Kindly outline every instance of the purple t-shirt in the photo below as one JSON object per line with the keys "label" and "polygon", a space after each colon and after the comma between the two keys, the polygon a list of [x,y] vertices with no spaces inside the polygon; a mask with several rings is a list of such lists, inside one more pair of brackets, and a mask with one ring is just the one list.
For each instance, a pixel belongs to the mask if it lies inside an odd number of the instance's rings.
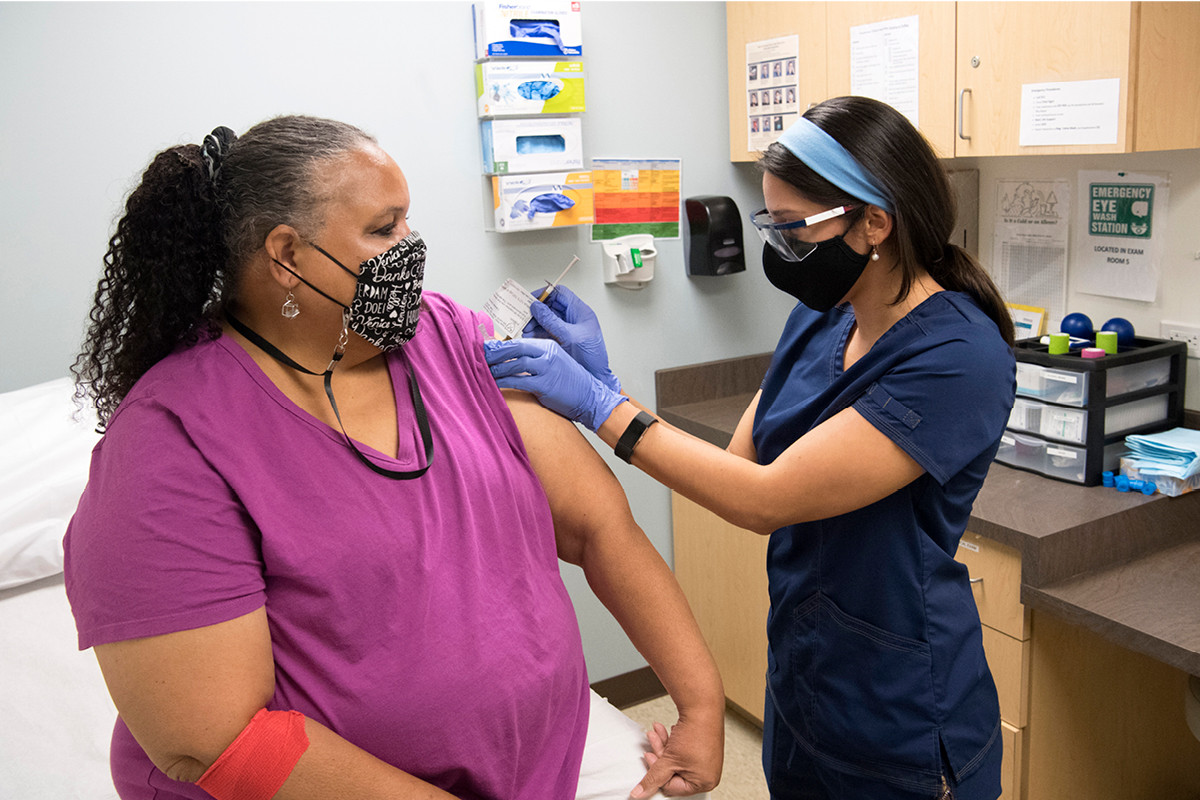
{"label": "purple t-shirt", "polygon": [[[416,337],[387,359],[398,407],[399,459],[359,446],[370,458],[393,470],[414,470],[424,463],[403,363],[407,358],[419,380],[436,447],[432,468],[418,480],[393,480],[366,469],[335,430],[290,402],[237,343],[225,336],[173,354],[148,371],[123,401],[93,454],[90,479],[65,538],[67,592],[76,618],[80,648],[226,622],[266,605],[276,668],[276,691],[268,709],[296,709],[383,760],[465,799],[574,798],[587,724],[589,696],[578,623],[560,575],[549,505],[528,460],[516,425],[483,360],[478,324],[490,322],[440,295],[427,293]],[[195,786],[171,781],[154,767],[118,718],[113,741],[113,775],[122,798],[208,798]]]}

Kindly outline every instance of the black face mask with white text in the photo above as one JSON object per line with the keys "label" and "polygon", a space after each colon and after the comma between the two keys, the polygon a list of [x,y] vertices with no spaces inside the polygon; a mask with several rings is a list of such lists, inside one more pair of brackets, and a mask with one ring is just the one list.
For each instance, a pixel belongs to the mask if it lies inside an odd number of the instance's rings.
{"label": "black face mask with white text", "polygon": [[419,314],[426,254],[426,247],[418,232],[412,231],[405,238],[383,253],[362,262],[357,274],[313,242],[312,247],[356,279],[356,292],[349,307],[327,294],[275,259],[278,264],[312,289],[343,308],[349,314],[348,329],[386,353],[404,344],[415,335]]}
{"label": "black face mask with white text", "polygon": [[840,235],[816,244],[816,248],[801,261],[787,261],[769,244],[763,247],[763,267],[767,278],[775,287],[795,297],[808,308],[822,313],[830,310],[844,299],[858,280],[868,263],[869,255],[856,253]]}

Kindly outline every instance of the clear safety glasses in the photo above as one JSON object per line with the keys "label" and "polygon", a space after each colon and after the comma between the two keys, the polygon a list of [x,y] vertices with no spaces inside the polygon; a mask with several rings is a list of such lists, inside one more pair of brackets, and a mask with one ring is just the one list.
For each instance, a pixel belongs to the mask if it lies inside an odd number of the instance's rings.
{"label": "clear safety glasses", "polygon": [[774,248],[784,260],[796,262],[802,261],[816,249],[817,243],[801,241],[794,233],[800,229],[846,214],[858,206],[847,205],[825,211],[798,221],[783,223],[774,223],[766,207],[752,214],[750,218],[763,241]]}

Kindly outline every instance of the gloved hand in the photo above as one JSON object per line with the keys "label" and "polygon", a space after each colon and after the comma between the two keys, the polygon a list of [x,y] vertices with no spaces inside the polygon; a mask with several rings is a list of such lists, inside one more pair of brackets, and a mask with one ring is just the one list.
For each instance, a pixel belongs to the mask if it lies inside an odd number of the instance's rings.
{"label": "gloved hand", "polygon": [[616,406],[628,399],[611,390],[590,374],[555,342],[549,339],[524,339],[501,341],[490,340],[483,342],[485,357],[498,386],[530,392],[546,407],[573,421],[581,423],[594,432],[609,417]]}
{"label": "gloved hand", "polygon": [[558,285],[545,302],[534,302],[530,308],[533,318],[525,327],[523,337],[550,338],[556,341],[591,374],[613,391],[619,393],[622,384],[609,367],[607,352],[600,326],[595,313],[567,287]]}

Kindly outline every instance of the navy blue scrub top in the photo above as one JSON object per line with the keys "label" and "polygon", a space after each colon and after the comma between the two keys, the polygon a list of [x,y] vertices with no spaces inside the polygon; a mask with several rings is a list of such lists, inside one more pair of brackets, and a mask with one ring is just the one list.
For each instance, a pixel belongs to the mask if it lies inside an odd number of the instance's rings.
{"label": "navy blue scrub top", "polygon": [[851,406],[919,463],[926,473],[891,496],[842,516],[784,527],[771,535],[768,551],[770,599],[768,688],[778,713],[808,751],[834,769],[916,790],[940,789],[944,752],[954,779],[963,780],[1000,746],[998,699],[983,653],[981,628],[966,568],[953,558],[1010,413],[1015,393],[1015,358],[994,324],[966,294],[940,291],[892,326],[850,370],[843,370],[845,348],[855,320],[848,304],[821,315],[798,304],[789,318],[764,382],[752,432],[760,463],[769,464],[814,426]]}

